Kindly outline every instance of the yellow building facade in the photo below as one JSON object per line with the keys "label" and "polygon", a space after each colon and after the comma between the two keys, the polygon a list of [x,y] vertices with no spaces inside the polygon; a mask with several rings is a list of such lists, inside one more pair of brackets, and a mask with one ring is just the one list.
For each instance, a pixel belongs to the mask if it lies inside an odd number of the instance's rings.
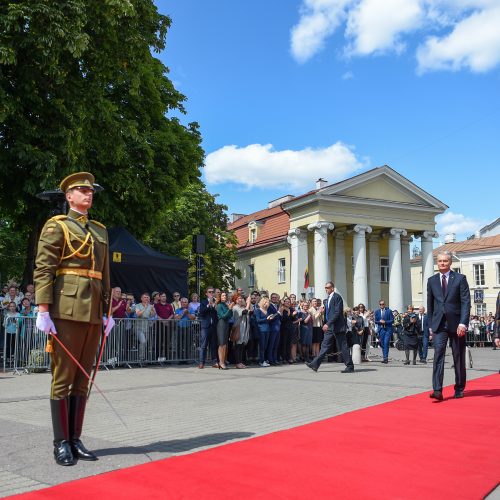
{"label": "yellow building facade", "polygon": [[[412,237],[422,239],[422,281],[433,274],[432,238],[438,236],[435,232],[435,217],[446,210],[447,206],[388,166],[386,165],[331,185],[320,179],[313,191],[297,197],[286,196],[271,203],[268,209],[237,218],[230,226],[236,233],[238,240],[238,265],[243,277],[235,283],[249,292],[254,289],[308,296],[325,297],[324,285],[326,281],[334,281],[335,287],[349,305],[362,303],[374,309],[382,296],[393,309],[402,310],[412,299],[412,287],[409,246]],[[306,273],[310,282],[306,284]]]}

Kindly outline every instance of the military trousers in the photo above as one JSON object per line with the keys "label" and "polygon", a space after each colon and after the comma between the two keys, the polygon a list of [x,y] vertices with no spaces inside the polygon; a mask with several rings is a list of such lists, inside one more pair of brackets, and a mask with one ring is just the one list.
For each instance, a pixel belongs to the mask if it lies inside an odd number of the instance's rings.
{"label": "military trousers", "polygon": [[[53,318],[58,338],[81,365],[89,375],[95,361],[103,325]],[[51,368],[52,378],[50,399],[62,399],[68,396],[87,396],[89,380],[56,340],[53,340],[53,351],[51,355]]]}

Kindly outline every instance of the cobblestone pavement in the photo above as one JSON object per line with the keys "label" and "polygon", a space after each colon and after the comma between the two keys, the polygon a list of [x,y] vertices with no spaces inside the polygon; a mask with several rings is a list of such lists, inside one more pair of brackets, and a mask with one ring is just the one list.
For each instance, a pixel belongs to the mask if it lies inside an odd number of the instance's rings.
{"label": "cobblestone pavement", "polygon": [[[354,374],[342,374],[343,365],[336,363],[324,363],[316,374],[302,364],[266,368],[250,367],[245,370],[230,369],[225,371],[188,365],[111,370],[99,374],[97,381],[101,390],[123,420],[123,424],[95,389],[88,404],[83,440],[86,446],[99,456],[99,462],[80,462],[74,467],[57,467],[52,457],[52,435],[48,397],[50,373],[16,375],[0,372],[0,497],[31,490],[149,461],[187,453],[292,427],[430,390],[431,386],[432,363],[402,366],[403,353],[391,348],[391,359],[388,365],[381,364],[380,351],[374,349],[371,362],[358,365]],[[471,350],[475,364],[468,371],[468,378],[472,379],[499,372],[500,350],[478,348]],[[445,385],[453,384],[454,377],[449,354],[445,372]],[[498,488],[488,499],[500,499]]]}

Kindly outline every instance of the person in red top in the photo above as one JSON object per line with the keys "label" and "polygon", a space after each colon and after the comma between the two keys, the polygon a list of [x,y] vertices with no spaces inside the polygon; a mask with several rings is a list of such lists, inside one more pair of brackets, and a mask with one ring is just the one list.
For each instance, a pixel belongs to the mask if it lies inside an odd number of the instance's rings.
{"label": "person in red top", "polygon": [[170,338],[175,328],[175,321],[164,321],[167,320],[174,320],[174,310],[171,304],[167,302],[167,297],[165,292],[160,293],[160,300],[154,306],[156,312],[159,320],[158,326],[157,347],[159,358],[166,358],[166,348],[169,343],[169,336]]}
{"label": "person in red top", "polygon": [[154,304],[155,309],[157,314],[160,319],[173,319],[174,313],[173,308],[171,304],[167,302],[167,298],[166,293],[160,293],[160,301]]}
{"label": "person in red top", "polygon": [[122,298],[122,293],[120,287],[114,287],[112,293],[112,298],[111,313],[114,319],[126,318],[126,308],[127,306],[126,299]]}

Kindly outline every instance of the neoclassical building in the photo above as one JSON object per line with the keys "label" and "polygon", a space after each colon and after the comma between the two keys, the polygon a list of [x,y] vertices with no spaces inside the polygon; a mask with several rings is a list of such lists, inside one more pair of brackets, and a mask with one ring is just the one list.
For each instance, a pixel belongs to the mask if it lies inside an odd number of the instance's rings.
{"label": "neoclassical building", "polygon": [[331,185],[321,179],[316,182],[316,189],[299,196],[285,196],[269,203],[269,208],[247,215],[234,215],[230,228],[234,230],[238,240],[237,268],[242,272],[242,279],[235,284],[249,291],[255,289],[310,296],[325,298],[324,283],[331,280],[348,305],[363,303],[372,308],[377,306],[379,298],[384,297],[393,309],[401,310],[412,300],[412,291],[409,246],[412,238],[420,238],[422,254],[422,281],[433,275],[433,237],[437,237],[435,230],[435,216],[447,210],[447,206],[388,166],[384,165]]}

